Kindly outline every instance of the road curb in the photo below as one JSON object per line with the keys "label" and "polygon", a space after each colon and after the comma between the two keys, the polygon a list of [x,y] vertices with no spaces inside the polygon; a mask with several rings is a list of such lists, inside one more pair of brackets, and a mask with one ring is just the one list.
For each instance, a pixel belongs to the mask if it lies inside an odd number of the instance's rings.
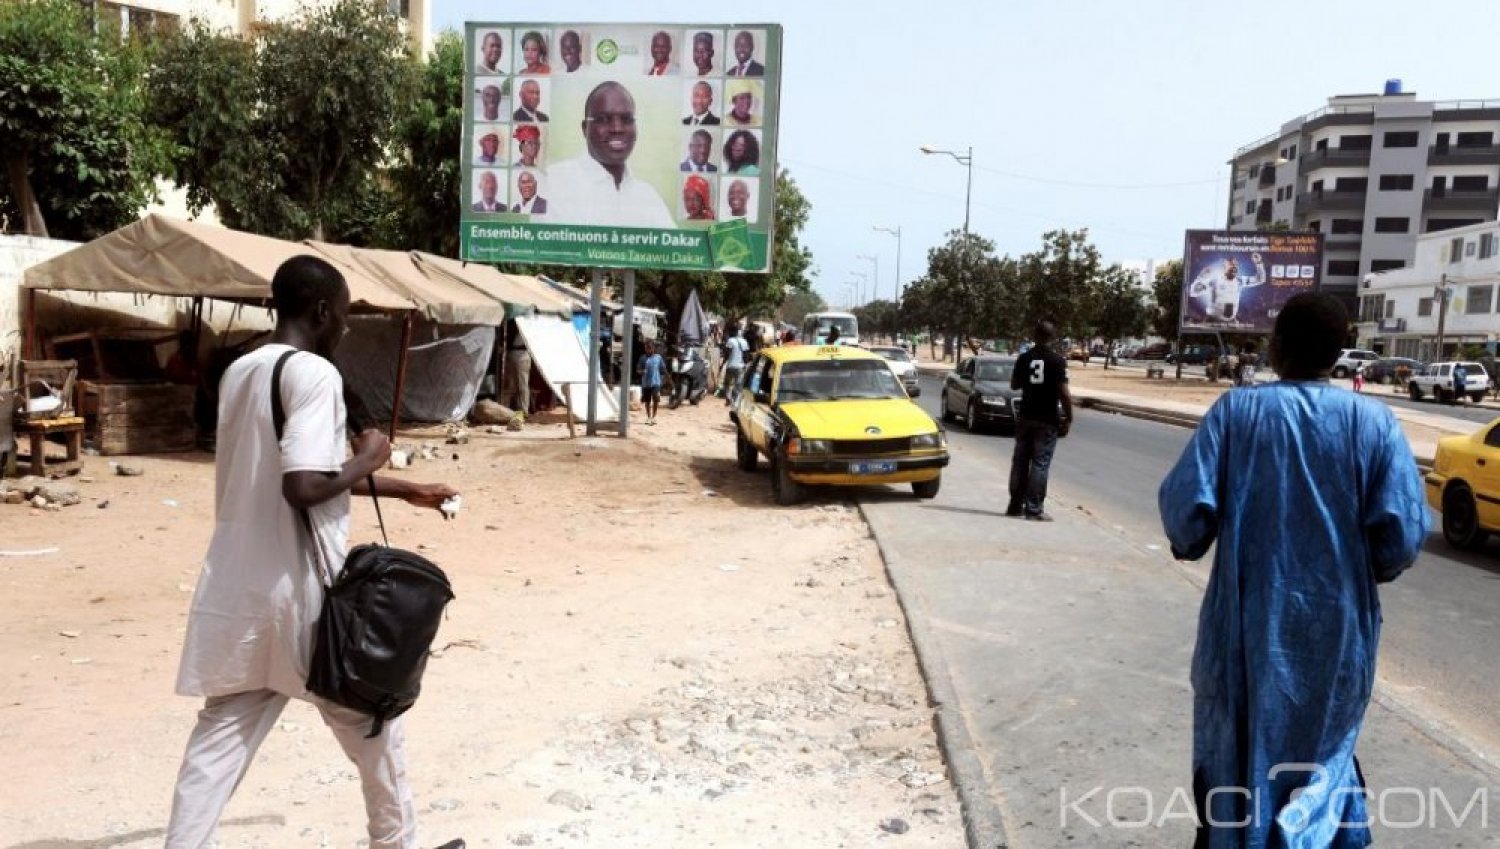
{"label": "road curb", "polygon": [[1001,810],[985,791],[990,783],[958,706],[959,702],[947,663],[917,590],[902,577],[901,559],[886,547],[863,503],[859,503],[860,512],[880,552],[887,576],[902,610],[936,720],[936,732],[960,803],[967,846],[971,849],[1004,849],[1008,845]]}
{"label": "road curb", "polygon": [[1091,396],[1079,394],[1074,397],[1080,406],[1102,412],[1113,413],[1191,429],[1195,429],[1203,417],[1195,414],[1171,411],[1105,400]]}

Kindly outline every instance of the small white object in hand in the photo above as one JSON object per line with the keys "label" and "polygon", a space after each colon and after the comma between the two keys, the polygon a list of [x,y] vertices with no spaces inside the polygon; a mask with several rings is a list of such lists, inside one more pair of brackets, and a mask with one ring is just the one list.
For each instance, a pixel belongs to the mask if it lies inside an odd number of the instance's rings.
{"label": "small white object in hand", "polygon": [[461,506],[461,496],[455,495],[448,498],[441,503],[439,508],[445,519],[453,519],[458,513]]}

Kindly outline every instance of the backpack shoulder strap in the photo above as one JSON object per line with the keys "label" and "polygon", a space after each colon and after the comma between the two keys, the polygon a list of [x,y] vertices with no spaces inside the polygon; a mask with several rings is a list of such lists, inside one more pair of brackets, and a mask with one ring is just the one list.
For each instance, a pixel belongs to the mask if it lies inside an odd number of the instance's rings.
{"label": "backpack shoulder strap", "polygon": [[[278,444],[283,435],[285,420],[285,412],[281,394],[281,378],[284,367],[289,359],[296,354],[298,350],[292,350],[284,353],[279,357],[273,369],[271,381],[271,401],[273,425]],[[309,513],[306,509],[296,509],[309,538],[309,542],[314,551],[315,559],[323,574],[319,578],[325,587],[331,587],[333,579],[332,573],[323,556],[321,545],[312,525]]]}
{"label": "backpack shoulder strap", "polygon": [[279,442],[283,434],[285,419],[285,411],[280,389],[282,372],[287,361],[298,352],[295,349],[284,353],[279,357],[273,369],[271,381],[271,400],[273,424],[275,433]]}

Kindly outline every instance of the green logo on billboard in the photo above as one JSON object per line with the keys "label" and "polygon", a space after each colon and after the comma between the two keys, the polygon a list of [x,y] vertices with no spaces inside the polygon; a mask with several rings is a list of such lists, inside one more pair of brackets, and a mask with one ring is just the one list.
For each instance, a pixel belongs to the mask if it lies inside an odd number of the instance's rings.
{"label": "green logo on billboard", "polygon": [[708,232],[713,257],[718,265],[741,268],[749,267],[752,253],[748,237],[748,228],[743,218],[713,224]]}
{"label": "green logo on billboard", "polygon": [[618,46],[614,40],[606,38],[600,41],[596,49],[596,54],[599,60],[606,64],[612,64],[619,56],[619,50]]}

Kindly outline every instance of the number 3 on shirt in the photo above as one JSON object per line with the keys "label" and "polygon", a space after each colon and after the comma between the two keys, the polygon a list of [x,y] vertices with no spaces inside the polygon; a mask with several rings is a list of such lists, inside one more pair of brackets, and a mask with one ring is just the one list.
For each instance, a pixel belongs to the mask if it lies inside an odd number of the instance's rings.
{"label": "number 3 on shirt", "polygon": [[1032,384],[1041,384],[1045,382],[1044,374],[1045,362],[1039,358],[1030,362],[1031,370],[1029,381]]}

